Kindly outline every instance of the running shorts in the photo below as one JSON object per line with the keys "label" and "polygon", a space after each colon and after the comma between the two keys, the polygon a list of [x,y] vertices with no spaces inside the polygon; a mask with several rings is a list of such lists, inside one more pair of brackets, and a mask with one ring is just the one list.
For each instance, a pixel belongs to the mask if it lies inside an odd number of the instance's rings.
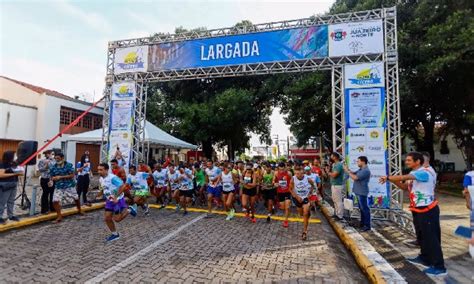
{"label": "running shorts", "polygon": [[287,192],[283,193],[279,193],[277,194],[279,202],[284,202],[286,200],[291,200],[291,193]]}
{"label": "running shorts", "polygon": [[257,194],[257,190],[256,188],[252,188],[248,189],[249,188],[243,188],[243,192],[242,193],[243,195],[247,195],[251,197],[255,196]]}
{"label": "running shorts", "polygon": [[272,200],[274,200],[276,195],[276,189],[274,188],[270,189],[267,189],[259,191],[261,192],[263,197],[265,201]]}
{"label": "running shorts", "polygon": [[304,198],[301,203],[299,202],[295,199],[293,200],[296,206],[296,207],[301,208],[304,204],[308,204],[309,203],[309,199],[308,198]]}
{"label": "running shorts", "polygon": [[183,196],[187,198],[192,198],[193,196],[193,190],[179,190],[179,196]]}
{"label": "running shorts", "polygon": [[128,208],[127,204],[126,203],[125,198],[120,198],[117,202],[117,203],[112,202],[114,201],[108,200],[105,203],[105,211],[112,212],[116,214],[120,214],[124,209]]}
{"label": "running shorts", "polygon": [[208,186],[207,189],[207,193],[212,195],[217,198],[221,196],[222,188],[221,186],[214,187],[210,186]]}

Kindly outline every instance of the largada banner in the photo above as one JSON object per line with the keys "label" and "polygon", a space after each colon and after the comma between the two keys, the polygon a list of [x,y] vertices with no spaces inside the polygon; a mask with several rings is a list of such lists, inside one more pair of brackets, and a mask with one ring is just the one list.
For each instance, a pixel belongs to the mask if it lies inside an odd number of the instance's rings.
{"label": "largada banner", "polygon": [[384,52],[384,36],[382,20],[373,20],[375,21],[354,22],[329,25],[329,57],[335,57],[348,56],[366,54],[375,54]]}
{"label": "largada banner", "polygon": [[327,25],[311,27],[245,34],[192,40],[179,42],[158,44],[150,46],[150,58],[149,71],[171,70],[201,67],[221,66],[267,62],[296,60],[301,59],[320,58],[328,56],[328,48]]}

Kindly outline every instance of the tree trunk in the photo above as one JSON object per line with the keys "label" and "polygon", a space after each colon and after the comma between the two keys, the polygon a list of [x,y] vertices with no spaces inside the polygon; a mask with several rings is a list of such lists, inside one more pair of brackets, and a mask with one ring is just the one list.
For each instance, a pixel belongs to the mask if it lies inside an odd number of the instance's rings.
{"label": "tree trunk", "polygon": [[431,157],[430,161],[431,165],[435,159],[434,146],[434,128],[435,124],[433,120],[431,119],[424,122],[423,123],[424,132],[423,143],[423,148],[422,150],[427,152],[429,153]]}
{"label": "tree trunk", "polygon": [[227,156],[228,154],[228,160],[234,160],[235,157],[234,154],[232,139],[229,139],[228,142],[228,151]]}
{"label": "tree trunk", "polygon": [[212,143],[209,139],[205,141],[202,141],[202,147],[205,157],[209,159],[212,159],[213,150],[212,145]]}

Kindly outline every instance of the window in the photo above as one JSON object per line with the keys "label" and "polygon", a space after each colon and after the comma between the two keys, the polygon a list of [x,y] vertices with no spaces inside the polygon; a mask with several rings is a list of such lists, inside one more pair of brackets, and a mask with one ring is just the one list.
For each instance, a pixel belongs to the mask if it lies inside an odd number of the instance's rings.
{"label": "window", "polygon": [[62,124],[66,124],[66,125],[71,123],[71,111],[67,109],[61,108],[60,113],[60,123]]}
{"label": "window", "polygon": [[94,122],[93,129],[98,129],[102,128],[102,117],[97,115],[94,115],[93,120]]}
{"label": "window", "polygon": [[82,127],[85,128],[92,129],[92,116],[90,115],[85,115],[82,119]]}

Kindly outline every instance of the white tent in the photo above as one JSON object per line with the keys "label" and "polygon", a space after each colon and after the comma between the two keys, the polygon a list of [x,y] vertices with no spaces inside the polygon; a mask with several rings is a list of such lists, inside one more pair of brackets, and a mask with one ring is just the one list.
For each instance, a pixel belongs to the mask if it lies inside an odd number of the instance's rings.
{"label": "white tent", "polygon": [[[197,146],[186,142],[179,139],[167,133],[151,123],[147,121],[145,125],[145,142],[152,144],[158,145],[162,146],[166,148],[189,149],[196,149]],[[88,142],[101,142],[103,129],[96,129],[96,130],[85,132],[67,137],[67,141]]]}

